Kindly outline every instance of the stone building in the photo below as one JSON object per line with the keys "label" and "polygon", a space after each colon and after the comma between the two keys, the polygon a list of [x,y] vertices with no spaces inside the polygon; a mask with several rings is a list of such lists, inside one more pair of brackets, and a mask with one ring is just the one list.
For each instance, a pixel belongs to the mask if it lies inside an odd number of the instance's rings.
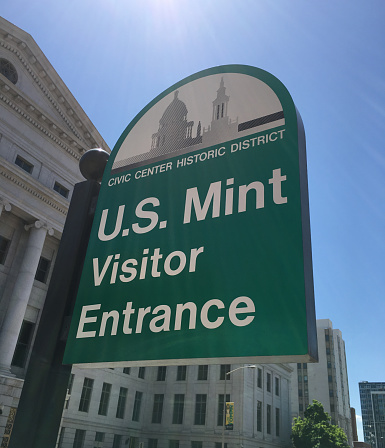
{"label": "stone building", "polygon": [[[110,150],[80,106],[30,35],[0,17],[0,340],[0,441],[3,437],[5,425],[10,430],[20,394],[32,344],[34,339],[63,228],[66,215],[74,184],[83,180],[78,167],[81,155],[90,148],[99,147]],[[6,436],[2,446],[8,446]]]}
{"label": "stone building", "polygon": [[300,363],[296,364],[292,364],[293,370],[291,384],[291,403],[292,417],[304,416],[304,412],[309,404],[316,400],[322,403],[326,412],[331,415],[331,423],[340,426],[344,431],[348,438],[349,445],[353,447],[353,442],[348,379],[345,346],[341,331],[337,329],[333,329],[332,322],[327,319],[319,319],[317,322],[317,331],[319,362],[312,364]]}
{"label": "stone building", "polygon": [[[226,447],[265,448],[290,446],[291,419],[290,414],[290,368],[284,364],[266,365],[248,367],[237,365],[211,365],[139,367],[108,369],[73,369],[58,441],[58,448],[86,447],[173,448],[221,448],[223,435]],[[223,401],[226,394],[226,401],[234,402],[234,429],[223,431]]]}

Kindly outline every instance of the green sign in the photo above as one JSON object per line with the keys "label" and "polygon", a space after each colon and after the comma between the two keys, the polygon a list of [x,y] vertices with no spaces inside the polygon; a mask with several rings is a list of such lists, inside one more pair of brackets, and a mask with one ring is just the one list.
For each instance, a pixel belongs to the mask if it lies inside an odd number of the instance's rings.
{"label": "green sign", "polygon": [[165,365],[202,363],[271,362],[310,361],[317,358],[307,187],[305,144],[302,122],[287,90],[276,78],[264,71],[248,66],[230,65],[205,70],[179,82],[154,99],[128,126],[114,148],[104,174],[92,231],[63,362],[91,366]]}

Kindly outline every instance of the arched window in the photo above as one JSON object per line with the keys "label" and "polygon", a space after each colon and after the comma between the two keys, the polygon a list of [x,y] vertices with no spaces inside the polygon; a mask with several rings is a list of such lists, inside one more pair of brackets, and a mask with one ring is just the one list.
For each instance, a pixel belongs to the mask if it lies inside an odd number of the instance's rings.
{"label": "arched window", "polygon": [[0,73],[8,79],[8,80],[14,84],[16,84],[18,79],[18,75],[16,70],[14,66],[7,60],[2,58],[0,58]]}

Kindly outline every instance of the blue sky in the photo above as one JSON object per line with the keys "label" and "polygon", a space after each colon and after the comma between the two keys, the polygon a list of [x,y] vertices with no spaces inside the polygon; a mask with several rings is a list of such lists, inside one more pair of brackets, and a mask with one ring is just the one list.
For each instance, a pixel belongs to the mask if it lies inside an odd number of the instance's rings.
{"label": "blue sky", "polygon": [[0,15],[31,34],[111,148],[130,121],[147,103],[164,90],[184,77],[209,67],[232,63],[252,65],[272,73],[288,88],[303,119],[306,134],[316,307],[317,318],[328,318],[342,331],[346,344],[351,404],[360,415],[358,381],[385,381],[384,341],[385,287],[385,148],[385,3],[380,0],[359,1],[245,0],[77,0],[37,1],[14,0],[2,4]]}

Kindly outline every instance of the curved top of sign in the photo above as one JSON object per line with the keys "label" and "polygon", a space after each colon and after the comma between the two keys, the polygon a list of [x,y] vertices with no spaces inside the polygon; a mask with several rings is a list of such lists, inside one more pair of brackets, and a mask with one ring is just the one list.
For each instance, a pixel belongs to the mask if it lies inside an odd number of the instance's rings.
{"label": "curved top of sign", "polygon": [[127,127],[118,141],[110,158],[105,174],[107,176],[154,161],[192,152],[227,141],[233,140],[287,124],[286,110],[295,110],[292,100],[287,90],[279,80],[265,71],[250,66],[240,65],[226,65],[205,70],[188,77],[167,89],[146,106]]}

